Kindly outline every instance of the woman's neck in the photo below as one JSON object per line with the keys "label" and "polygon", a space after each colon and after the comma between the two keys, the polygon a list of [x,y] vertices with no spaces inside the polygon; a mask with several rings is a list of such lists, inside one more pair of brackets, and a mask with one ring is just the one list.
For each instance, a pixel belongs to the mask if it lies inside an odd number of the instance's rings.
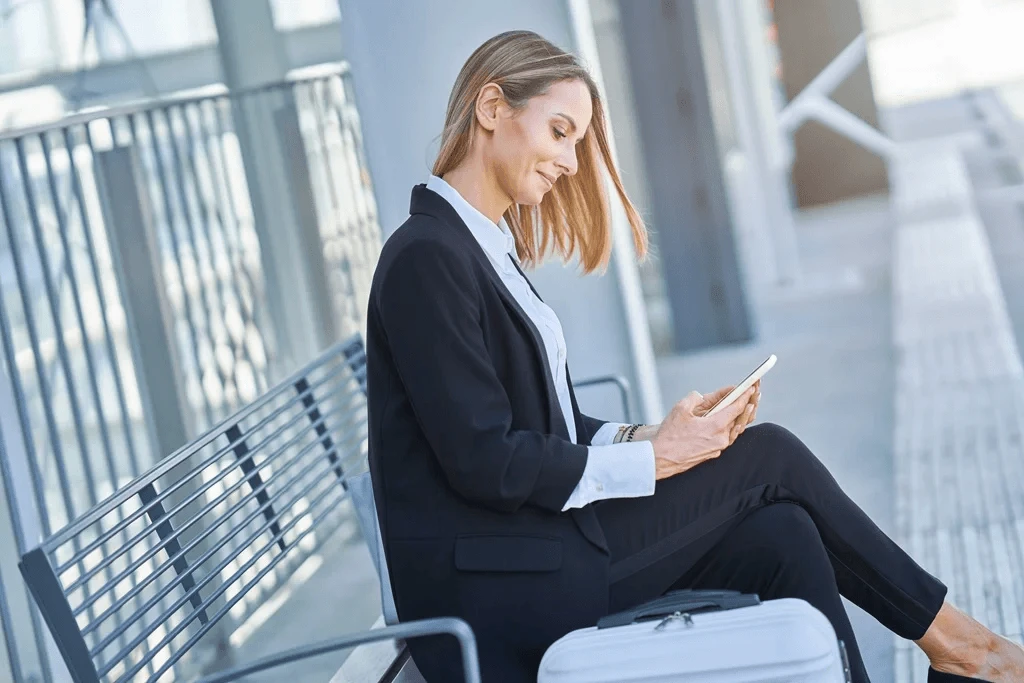
{"label": "woman's neck", "polygon": [[444,174],[442,178],[462,196],[466,201],[494,223],[497,224],[511,204],[511,200],[500,188],[495,178],[486,169],[483,165],[473,160],[467,160],[454,169]]}

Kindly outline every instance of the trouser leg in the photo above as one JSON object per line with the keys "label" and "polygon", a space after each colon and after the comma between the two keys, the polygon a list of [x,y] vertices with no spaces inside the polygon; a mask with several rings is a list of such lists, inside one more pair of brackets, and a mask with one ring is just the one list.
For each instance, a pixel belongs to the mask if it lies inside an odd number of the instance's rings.
{"label": "trouser leg", "polygon": [[736,525],[729,533],[674,584],[671,589],[728,589],[757,594],[764,600],[798,598],[806,601],[826,616],[846,648],[854,683],[865,683],[869,680],[848,615],[843,604],[829,557],[814,523],[803,508],[791,503],[775,503],[756,509]]}
{"label": "trouser leg", "polygon": [[749,428],[720,456],[676,477],[659,482],[655,495],[643,498],[607,500],[595,507],[611,551],[611,609],[622,609],[664,593],[751,511],[776,502],[792,502],[805,509],[819,534],[840,592],[901,637],[916,640],[924,634],[943,602],[947,587],[921,568],[848,497],[824,466],[796,436],[776,425],[764,424]]}

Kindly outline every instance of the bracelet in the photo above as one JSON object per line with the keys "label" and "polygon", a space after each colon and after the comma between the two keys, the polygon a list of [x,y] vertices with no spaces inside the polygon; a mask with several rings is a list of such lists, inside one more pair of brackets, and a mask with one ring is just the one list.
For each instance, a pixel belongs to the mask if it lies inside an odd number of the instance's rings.
{"label": "bracelet", "polygon": [[626,430],[626,434],[623,440],[631,443],[636,433],[641,426],[640,424],[633,424]]}
{"label": "bracelet", "polygon": [[631,425],[621,425],[618,429],[612,443],[617,444],[623,441],[624,435]]}

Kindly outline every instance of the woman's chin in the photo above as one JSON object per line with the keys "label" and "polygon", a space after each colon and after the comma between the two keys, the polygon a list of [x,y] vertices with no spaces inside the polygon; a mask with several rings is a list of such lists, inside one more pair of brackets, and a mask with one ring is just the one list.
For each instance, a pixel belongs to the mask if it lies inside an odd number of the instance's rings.
{"label": "woman's chin", "polygon": [[530,190],[521,194],[516,203],[525,206],[537,206],[542,202],[547,193],[547,190],[540,191],[534,190]]}

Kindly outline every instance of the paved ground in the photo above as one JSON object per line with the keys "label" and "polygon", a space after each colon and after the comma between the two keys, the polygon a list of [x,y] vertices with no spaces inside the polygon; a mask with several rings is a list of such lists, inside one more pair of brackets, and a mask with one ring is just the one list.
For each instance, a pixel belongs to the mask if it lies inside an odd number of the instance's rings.
{"label": "paved ground", "polygon": [[[250,661],[291,648],[370,628],[380,613],[379,587],[369,554],[354,522],[343,526],[337,538],[313,558],[304,581],[288,588],[288,596],[278,597],[265,615],[265,622],[238,646],[237,662]],[[246,678],[246,683],[277,683],[286,679],[298,683],[325,683],[330,680],[349,652],[345,651],[331,654]]]}
{"label": "paved ground", "polygon": [[[1020,535],[1024,528],[1024,464],[1019,457],[1021,408],[1024,397],[1024,373],[988,241],[976,209],[961,144],[929,141],[904,146],[892,169],[899,216],[894,269],[895,344],[900,356],[897,376],[896,463],[899,538],[924,565],[948,582],[951,600],[998,631],[1021,639],[1020,613],[1024,591]],[[924,681],[926,662],[908,645],[897,643],[896,680]]]}

